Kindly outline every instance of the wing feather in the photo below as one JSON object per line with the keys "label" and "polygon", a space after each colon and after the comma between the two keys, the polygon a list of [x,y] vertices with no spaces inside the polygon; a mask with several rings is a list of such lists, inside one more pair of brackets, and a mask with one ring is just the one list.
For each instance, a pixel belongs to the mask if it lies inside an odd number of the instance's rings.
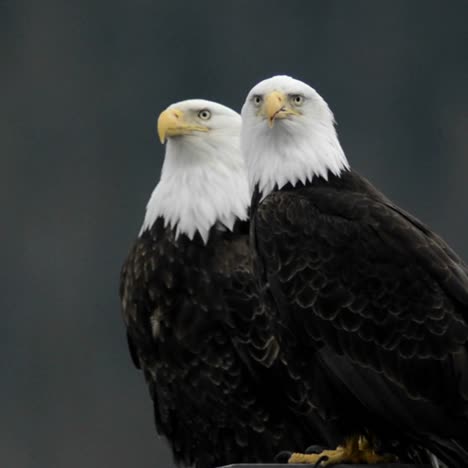
{"label": "wing feather", "polygon": [[433,383],[453,375],[452,354],[461,352],[468,339],[468,277],[466,266],[440,238],[433,234],[418,221],[389,203],[386,199],[346,190],[341,191],[332,186],[320,185],[273,192],[259,206],[255,217],[254,240],[264,275],[283,321],[303,338],[303,342],[318,349],[325,346],[363,366],[369,367],[395,381],[413,395],[439,400],[447,397],[447,389]]}
{"label": "wing feather", "polygon": [[199,239],[190,240],[181,236],[176,240],[171,229],[165,229],[161,220],[152,230],[143,234],[136,242],[122,270],[120,293],[131,353],[135,365],[143,370],[153,399],[157,430],[169,439],[176,459],[183,464],[203,468],[244,461],[270,461],[282,447],[306,445],[305,438],[309,432],[290,424],[288,419],[295,419],[292,414],[284,416],[286,409],[276,403],[276,388],[270,386],[271,377],[270,368],[279,364],[279,349],[274,330],[276,325],[269,315],[269,310],[260,302],[251,267],[247,224],[241,232],[215,231],[206,245]]}

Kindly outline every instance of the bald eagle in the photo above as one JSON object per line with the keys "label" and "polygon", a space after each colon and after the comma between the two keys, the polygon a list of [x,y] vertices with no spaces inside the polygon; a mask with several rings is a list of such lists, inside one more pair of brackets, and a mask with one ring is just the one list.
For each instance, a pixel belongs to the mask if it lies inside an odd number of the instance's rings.
{"label": "bald eagle", "polygon": [[176,461],[184,465],[208,468],[230,463],[272,461],[276,453],[287,446],[303,447],[308,437],[317,440],[311,431],[302,429],[293,414],[287,413],[276,396],[282,380],[274,381],[273,373],[281,365],[279,349],[274,330],[275,324],[268,315],[268,310],[259,302],[251,265],[247,209],[250,201],[246,172],[239,146],[241,119],[237,113],[219,104],[202,100],[189,100],[171,105],[159,117],[158,130],[162,143],[167,139],[165,158],[160,180],[149,201],[141,231],[126,260],[121,273],[120,295],[130,350],[135,365],[143,371],[150,390],[158,432],[168,438]]}
{"label": "bald eagle", "polygon": [[281,347],[291,351],[302,379],[310,382],[308,394],[304,397],[330,421],[344,443],[340,449],[309,456],[294,454],[290,461],[315,463],[323,454],[331,464],[342,461],[374,461],[373,440],[392,441],[394,452],[404,459],[412,447],[429,451],[453,468],[467,467],[468,461],[468,268],[443,240],[417,219],[394,204],[350,167],[335,132],[333,115],[323,98],[305,83],[286,76],[277,76],[259,83],[249,93],[242,109],[241,147],[247,163],[250,184],[254,192],[251,209],[251,245],[254,251],[256,273],[268,302],[287,331],[279,340]]}

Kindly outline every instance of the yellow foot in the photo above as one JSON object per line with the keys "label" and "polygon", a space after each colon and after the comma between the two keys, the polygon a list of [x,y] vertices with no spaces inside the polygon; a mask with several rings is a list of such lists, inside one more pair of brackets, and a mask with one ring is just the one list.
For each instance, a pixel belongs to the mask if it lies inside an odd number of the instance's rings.
{"label": "yellow foot", "polygon": [[325,450],[317,454],[311,454],[293,453],[287,462],[290,464],[313,464],[322,467],[341,463],[345,464],[349,463],[356,464],[367,464],[390,463],[396,461],[396,457],[389,455],[380,455],[375,452],[365,438],[361,437],[357,437],[349,439],[345,442],[344,446],[339,446],[334,450]]}

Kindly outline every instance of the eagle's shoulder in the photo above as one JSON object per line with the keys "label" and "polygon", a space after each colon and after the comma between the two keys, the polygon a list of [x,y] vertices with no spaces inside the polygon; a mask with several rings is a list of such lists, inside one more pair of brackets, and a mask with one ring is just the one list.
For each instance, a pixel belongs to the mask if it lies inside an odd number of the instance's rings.
{"label": "eagle's shoulder", "polygon": [[416,263],[437,279],[451,295],[464,304],[468,306],[468,269],[465,263],[448,245],[444,240],[418,219],[396,205],[374,187],[371,183],[354,171],[348,171],[339,176],[331,176],[328,180],[320,179],[295,187],[287,186],[265,198],[258,208],[257,213],[256,226],[263,224],[278,229],[307,230],[317,230],[330,236],[334,233],[335,242],[353,242],[355,249],[373,246],[382,257],[401,258],[407,262]]}
{"label": "eagle's shoulder", "polygon": [[288,183],[280,189],[273,191],[258,203],[258,211],[262,212],[269,211],[281,211],[287,209],[292,209],[290,205],[299,205],[305,207],[314,207],[323,212],[349,218],[363,218],[371,210],[382,204],[390,203],[388,199],[376,189],[371,183],[354,171],[347,171],[338,176],[330,174],[328,178],[316,177],[310,181],[293,185]]}

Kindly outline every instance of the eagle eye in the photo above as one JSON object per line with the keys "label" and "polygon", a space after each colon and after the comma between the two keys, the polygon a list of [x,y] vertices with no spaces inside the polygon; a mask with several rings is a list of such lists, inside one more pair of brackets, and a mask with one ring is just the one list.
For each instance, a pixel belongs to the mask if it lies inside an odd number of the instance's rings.
{"label": "eagle eye", "polygon": [[263,101],[263,97],[260,95],[254,95],[252,100],[255,105],[255,106],[259,106],[262,102]]}
{"label": "eagle eye", "polygon": [[209,110],[205,109],[198,111],[198,117],[203,120],[209,120],[211,117],[211,113]]}
{"label": "eagle eye", "polygon": [[291,95],[290,100],[291,98],[292,103],[296,106],[300,106],[302,105],[304,101],[304,97],[303,96],[299,94],[294,94],[296,95]]}

